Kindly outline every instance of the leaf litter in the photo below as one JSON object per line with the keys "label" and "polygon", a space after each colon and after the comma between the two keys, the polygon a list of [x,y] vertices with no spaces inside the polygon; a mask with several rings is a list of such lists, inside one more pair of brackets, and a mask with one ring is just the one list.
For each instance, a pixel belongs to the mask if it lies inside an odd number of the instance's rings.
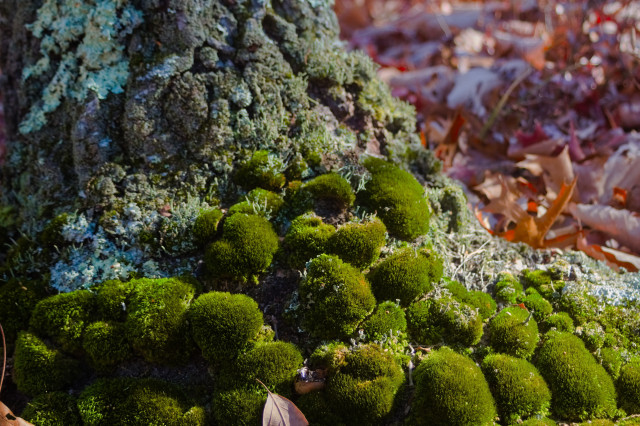
{"label": "leaf litter", "polygon": [[335,4],[343,36],[353,49],[362,49],[381,65],[379,76],[391,85],[393,94],[415,105],[424,147],[432,149],[443,162],[444,173],[460,181],[481,223],[494,234],[538,248],[576,249],[617,269],[640,270],[640,115],[640,1],[591,2],[587,1],[504,2],[490,1],[343,0]]}

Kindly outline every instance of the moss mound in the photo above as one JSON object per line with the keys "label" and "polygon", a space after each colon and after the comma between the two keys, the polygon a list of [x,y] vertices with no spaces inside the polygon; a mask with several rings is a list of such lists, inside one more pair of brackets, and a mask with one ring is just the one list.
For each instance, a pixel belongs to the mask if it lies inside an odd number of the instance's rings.
{"label": "moss mound", "polygon": [[303,215],[294,219],[284,239],[283,245],[286,253],[286,262],[292,267],[298,269],[303,269],[306,263],[311,259],[319,255],[328,251],[329,240],[335,232],[335,227],[331,225],[323,223],[321,218],[313,215]]}
{"label": "moss mound", "polygon": [[496,316],[491,321],[489,325],[490,339],[490,345],[495,351],[526,359],[530,359],[534,352],[537,344],[539,340],[538,327],[536,322],[528,311],[519,307],[509,307],[504,309]]}
{"label": "moss mound", "polygon": [[551,394],[546,383],[534,365],[523,359],[501,354],[495,354],[485,357],[482,363],[482,370],[488,382],[496,403],[501,420],[510,425],[532,416],[543,416],[548,414],[551,401]]}
{"label": "moss mound", "polygon": [[78,411],[75,398],[63,392],[51,392],[42,394],[31,400],[20,416],[25,420],[35,425],[42,426],[82,426],[83,424]]}
{"label": "moss mound", "polygon": [[493,398],[490,391],[489,386],[480,369],[472,360],[445,347],[433,352],[419,364],[415,371],[415,393],[412,414],[412,423],[416,425],[466,425],[492,425],[497,414]]}
{"label": "moss mound", "polygon": [[349,223],[339,228],[335,233],[331,235],[328,241],[328,248],[330,252],[337,255],[344,261],[359,269],[363,269],[369,266],[379,257],[381,250],[385,243],[386,228],[382,222],[376,218],[371,221],[363,223]]}
{"label": "moss mound", "polygon": [[537,355],[535,364],[546,381],[553,395],[552,404],[552,409],[556,416],[565,419],[577,421],[600,418],[611,418],[617,415],[615,390],[612,380],[605,370],[586,349],[583,342],[576,336],[566,333],[550,331],[545,337]]}
{"label": "moss mound", "polygon": [[215,394],[212,401],[212,414],[218,425],[254,426],[260,424],[263,409],[266,399],[265,392],[258,390],[241,388],[222,392]]}
{"label": "moss mound", "polygon": [[404,312],[396,303],[387,301],[382,303],[377,306],[372,314],[363,322],[361,326],[368,340],[377,340],[379,341],[388,336],[406,332],[407,326],[406,318]]}
{"label": "moss mound", "polygon": [[618,390],[620,408],[624,410],[629,415],[640,414],[640,361],[634,360],[621,368],[619,377],[616,382],[617,392]]}
{"label": "moss mound", "polygon": [[427,293],[433,288],[433,284],[438,282],[442,278],[443,269],[442,260],[433,251],[426,249],[414,250],[410,248],[404,248],[386,258],[372,269],[367,277],[371,283],[372,290],[377,300],[388,300],[392,301],[399,300],[401,305],[406,307],[416,298]]}
{"label": "moss mound", "polygon": [[126,338],[126,329],[124,323],[98,321],[91,324],[86,328],[83,339],[83,348],[89,357],[93,366],[98,370],[102,372],[108,372],[120,363],[128,359],[132,356],[132,350],[130,345]]}

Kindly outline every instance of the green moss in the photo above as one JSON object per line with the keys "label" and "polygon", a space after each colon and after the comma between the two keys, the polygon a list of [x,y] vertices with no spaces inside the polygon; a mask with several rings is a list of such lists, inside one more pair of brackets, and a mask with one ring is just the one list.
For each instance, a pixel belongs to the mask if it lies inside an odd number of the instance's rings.
{"label": "green moss", "polygon": [[564,332],[568,332],[573,333],[574,329],[575,329],[573,321],[567,312],[559,312],[548,316],[545,320],[545,327],[548,329],[554,329],[558,331]]}
{"label": "green moss", "polygon": [[414,299],[431,291],[433,284],[441,279],[443,271],[442,259],[431,250],[425,248],[418,250],[410,248],[405,248],[384,259],[381,263],[375,266],[367,276],[371,284],[372,291],[378,300],[399,300],[402,306],[408,306]]}
{"label": "green moss", "polygon": [[83,341],[83,348],[91,360],[93,366],[100,372],[109,372],[118,364],[128,359],[133,354],[129,343],[126,339],[126,331],[123,323],[98,321],[90,324],[85,330]]}
{"label": "green moss", "polygon": [[379,257],[381,250],[385,243],[385,239],[386,229],[384,225],[379,219],[375,218],[374,220],[363,223],[348,223],[341,227],[329,238],[328,247],[330,252],[337,255],[344,261],[359,269],[363,269],[369,266]]}
{"label": "green moss", "polygon": [[395,361],[392,355],[385,351],[378,344],[366,344],[355,348],[347,353],[346,353],[343,361],[339,368],[340,373],[347,374],[359,380],[372,380],[378,377],[387,377],[398,386],[404,379],[404,375],[401,369]]}
{"label": "green moss", "polygon": [[490,295],[481,291],[470,291],[463,285],[457,281],[446,279],[443,288],[448,290],[452,295],[454,299],[467,304],[479,310],[479,312],[483,319],[489,318],[496,312],[497,304]]}
{"label": "green moss", "polygon": [[605,369],[615,381],[620,375],[621,368],[623,364],[624,360],[619,348],[605,347],[596,353],[596,357],[599,362]]}
{"label": "green moss", "polygon": [[81,393],[78,399],[78,408],[84,424],[88,426],[103,426],[119,424],[134,426],[159,425],[206,425],[205,412],[201,407],[195,406],[191,403],[179,387],[157,379],[140,379],[118,378],[116,379],[98,379]]}
{"label": "green moss", "polygon": [[22,413],[20,417],[29,422],[35,425],[42,426],[82,426],[83,424],[78,411],[75,398],[63,392],[51,392],[42,394],[31,400]]}
{"label": "green moss", "polygon": [[619,399],[620,408],[624,410],[627,415],[640,414],[640,361],[634,360],[621,367],[620,374],[616,382]]}
{"label": "green moss", "polygon": [[131,282],[123,282],[119,280],[108,280],[93,287],[92,289],[95,293],[96,305],[99,318],[106,321],[125,321],[127,313],[127,306],[129,302],[130,296],[133,290],[133,286]]}
{"label": "green moss", "polygon": [[49,222],[38,236],[38,241],[42,246],[49,247],[58,246],[56,247],[61,248],[68,243],[67,242],[62,234],[63,227],[69,222],[69,214],[64,213],[57,216],[50,221]]}
{"label": "green moss", "polygon": [[364,164],[373,177],[366,183],[365,190],[359,193],[359,202],[372,211],[375,211],[385,224],[390,234],[404,240],[412,240],[428,232],[431,211],[424,194],[424,189],[416,179],[409,173],[385,161],[371,157],[365,160]]}
{"label": "green moss", "polygon": [[298,370],[303,364],[303,358],[299,350],[291,343],[280,341],[259,344],[252,349],[240,355],[234,365],[233,372],[239,385],[259,387],[258,380],[265,384],[271,391],[290,398],[293,392],[293,383]]}
{"label": "green moss", "polygon": [[489,327],[490,336],[489,337],[491,347],[497,352],[503,353],[526,359],[530,359],[534,351],[539,340],[538,327],[536,322],[530,315],[528,311],[519,307],[507,307],[491,320]]}
{"label": "green moss", "polygon": [[143,279],[131,281],[133,288],[130,305],[128,309],[129,313],[125,322],[127,337],[135,351],[151,362],[170,363],[180,363],[186,361],[193,351],[194,346],[189,333],[189,326],[187,320],[187,311],[196,291],[194,284],[177,278],[157,279]]}
{"label": "green moss", "polygon": [[313,392],[299,396],[296,401],[296,405],[305,416],[311,426],[345,426],[345,424],[333,407],[329,404],[326,392],[321,391],[319,392]]}
{"label": "green moss", "polygon": [[299,289],[300,299],[305,315],[303,326],[315,337],[326,339],[337,339],[346,338],[353,334],[359,324],[373,309],[375,305],[375,299],[366,280],[362,274],[351,266],[343,262],[337,257],[323,254],[315,258],[309,263],[307,275],[300,284]]}
{"label": "green moss", "polygon": [[313,369],[323,369],[327,371],[328,375],[332,375],[343,365],[345,357],[349,353],[349,349],[343,342],[333,342],[320,346],[314,350],[309,359],[309,366]]}
{"label": "green moss", "polygon": [[206,245],[214,240],[218,231],[218,226],[223,216],[223,212],[219,209],[207,209],[200,211],[193,224],[192,231],[195,236],[195,240],[202,246]]}
{"label": "green moss", "polygon": [[501,273],[499,276],[494,288],[494,294],[497,301],[502,303],[513,304],[517,304],[523,291],[522,285],[520,283],[511,273]]}
{"label": "green moss", "polygon": [[500,419],[507,424],[512,424],[531,416],[543,416],[548,414],[551,401],[551,394],[546,383],[535,367],[526,360],[502,354],[494,354],[486,357],[482,363],[482,370],[489,385],[496,402]]}
{"label": "green moss", "polygon": [[577,337],[568,333],[550,331],[546,335],[536,357],[536,365],[552,391],[552,409],[556,416],[571,421],[580,421],[597,418],[610,418],[617,415],[615,390],[612,380],[605,370],[586,349],[583,342]]}
{"label": "green moss", "polygon": [[605,332],[601,324],[596,321],[590,321],[581,326],[576,329],[576,334],[580,336],[585,344],[585,345],[590,352],[595,352],[603,346],[605,342]]}
{"label": "green moss", "polygon": [[543,270],[538,270],[534,271],[528,270],[523,270],[521,280],[525,287],[533,287],[544,297],[548,299],[555,293],[559,293],[565,286],[565,282],[561,280],[555,279],[556,275],[551,272]]}
{"label": "green moss", "polygon": [[80,371],[79,363],[63,354],[58,350],[50,348],[37,336],[28,332],[20,332],[15,343],[14,364],[14,372],[13,379],[20,391],[33,396],[46,392],[61,390],[68,386],[77,378]]}
{"label": "green moss", "polygon": [[236,176],[237,182],[244,188],[249,190],[257,187],[272,191],[278,190],[284,186],[285,178],[283,173],[284,167],[282,161],[276,156],[264,150],[254,152],[251,159],[240,167]]}
{"label": "green moss", "polygon": [[483,333],[483,322],[478,310],[467,304],[458,301],[449,296],[445,296],[437,299],[420,300],[410,305],[406,312],[409,333],[413,340],[421,344],[430,345],[445,342],[451,344],[459,344],[465,346],[470,346],[479,342]]}
{"label": "green moss", "polygon": [[202,351],[203,355],[209,362],[216,363],[234,358],[257,338],[263,323],[263,316],[256,302],[248,296],[239,294],[235,295],[221,292],[211,292],[199,296],[191,305],[189,309],[189,321],[193,338]]}
{"label": "green moss", "polygon": [[415,393],[412,408],[412,425],[441,425],[446,426],[471,425],[492,425],[496,414],[495,404],[487,383],[480,369],[472,360],[445,347],[433,352],[419,364],[415,371]]}
{"label": "green moss", "polygon": [[33,310],[38,302],[46,296],[42,282],[36,281],[26,281],[16,278],[12,278],[0,286],[0,313],[0,324],[2,324],[7,340],[11,342],[16,338],[18,331],[26,329]]}
{"label": "green moss", "polygon": [[262,412],[266,399],[266,392],[258,390],[241,388],[222,392],[215,394],[212,403],[212,414],[218,425],[251,426],[255,426],[261,423]]}
{"label": "green moss", "polygon": [[95,308],[95,297],[93,293],[87,290],[78,290],[73,292],[55,295],[38,302],[31,316],[30,327],[40,334],[53,338],[66,352],[78,352],[82,346],[82,334],[85,328],[93,319]]}
{"label": "green moss", "polygon": [[372,341],[375,340],[380,341],[386,336],[395,335],[399,332],[403,333],[406,332],[407,324],[404,311],[394,302],[387,301],[379,304],[374,311],[373,314],[366,319],[361,326],[368,340]]}
{"label": "green moss", "polygon": [[255,188],[246,195],[243,200],[230,207],[228,214],[230,216],[236,213],[255,214],[270,219],[277,216],[284,204],[283,197],[273,192],[260,188]]}
{"label": "green moss", "polygon": [[216,241],[208,247],[205,256],[205,263],[210,274],[219,279],[235,279],[245,282],[252,280],[257,282],[257,275],[265,271],[270,265],[279,243],[278,237],[269,221],[261,216],[238,213],[226,219],[224,223],[222,240]]}
{"label": "green moss", "polygon": [[543,322],[547,317],[553,313],[553,307],[550,302],[543,298],[536,290],[532,288],[528,288],[526,292],[526,296],[521,300],[529,310],[533,312],[533,316],[537,322]]}
{"label": "green moss", "polygon": [[335,233],[335,228],[331,225],[323,223],[321,218],[313,215],[304,215],[296,218],[292,221],[291,225],[284,238],[283,246],[285,253],[287,263],[292,267],[298,269],[303,269],[306,263],[311,259],[327,251],[329,238]]}
{"label": "green moss", "polygon": [[327,173],[317,177],[304,184],[303,191],[307,192],[315,202],[321,201],[330,202],[339,209],[344,209],[350,207],[355,200],[355,196],[349,182],[337,173]]}
{"label": "green moss", "polygon": [[536,417],[525,420],[521,425],[522,426],[556,426],[556,422],[546,417],[536,418],[534,418]]}
{"label": "green moss", "polygon": [[595,297],[585,292],[577,291],[567,291],[569,292],[564,292],[558,301],[559,309],[568,313],[578,326],[587,322],[598,318],[601,305]]}

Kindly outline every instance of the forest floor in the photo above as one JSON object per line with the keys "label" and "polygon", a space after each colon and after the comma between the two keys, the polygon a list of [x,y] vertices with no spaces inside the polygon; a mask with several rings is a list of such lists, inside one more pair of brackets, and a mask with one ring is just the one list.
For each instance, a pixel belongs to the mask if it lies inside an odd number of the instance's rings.
{"label": "forest floor", "polygon": [[640,39],[640,1],[500,1],[466,2],[398,0],[336,0],[336,10],[344,39],[351,49],[365,50],[380,66],[379,76],[391,86],[393,94],[415,105],[423,146],[434,151],[443,163],[443,172],[462,183],[473,211],[486,229],[511,241],[527,243],[536,248],[577,249],[614,267],[636,272],[640,267],[640,133]]}

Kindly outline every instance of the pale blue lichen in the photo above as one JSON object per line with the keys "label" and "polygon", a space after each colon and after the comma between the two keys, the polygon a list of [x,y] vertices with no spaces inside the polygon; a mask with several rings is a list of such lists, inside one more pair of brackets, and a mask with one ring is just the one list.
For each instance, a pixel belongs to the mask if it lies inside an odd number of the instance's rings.
{"label": "pale blue lichen", "polygon": [[129,63],[124,53],[125,46],[124,40],[142,21],[142,13],[124,0],[96,0],[80,2],[72,0],[46,0],[37,12],[37,19],[26,27],[39,40],[41,57],[35,64],[25,67],[22,75],[23,81],[33,77],[38,77],[50,71],[52,64],[52,58],[61,57],[55,73],[43,90],[41,99],[32,105],[28,114],[18,128],[23,135],[40,129],[47,123],[46,115],[56,110],[65,98],[82,102],[92,92],[100,99],[104,99],[111,93],[122,93],[129,74]]}

